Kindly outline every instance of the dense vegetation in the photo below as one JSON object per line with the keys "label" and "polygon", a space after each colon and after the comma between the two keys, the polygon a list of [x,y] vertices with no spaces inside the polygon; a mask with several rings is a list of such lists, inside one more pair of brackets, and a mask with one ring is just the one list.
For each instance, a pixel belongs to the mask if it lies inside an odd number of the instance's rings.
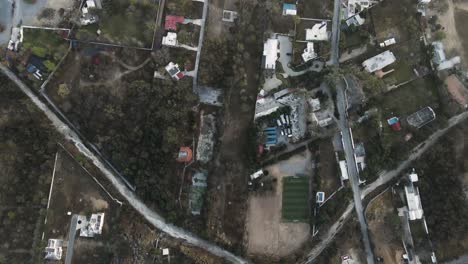
{"label": "dense vegetation", "polygon": [[0,175],[0,236],[3,240],[0,249],[0,263],[38,263],[42,256],[42,250],[39,246],[42,225],[44,218],[56,149],[56,135],[51,128],[48,121],[23,94],[20,90],[5,77],[0,74],[0,109],[1,113],[0,124],[0,167],[3,171]]}
{"label": "dense vegetation", "polygon": [[463,177],[464,170],[463,165],[463,154],[457,158],[455,147],[460,139],[455,136],[445,138],[431,149],[417,164],[417,169],[420,174],[420,191],[422,198],[422,203],[428,226],[430,231],[430,235],[437,249],[447,244],[452,244],[452,250],[462,247],[462,243],[452,243],[450,242],[461,241],[467,238],[468,234],[468,201],[462,185],[460,177]]}

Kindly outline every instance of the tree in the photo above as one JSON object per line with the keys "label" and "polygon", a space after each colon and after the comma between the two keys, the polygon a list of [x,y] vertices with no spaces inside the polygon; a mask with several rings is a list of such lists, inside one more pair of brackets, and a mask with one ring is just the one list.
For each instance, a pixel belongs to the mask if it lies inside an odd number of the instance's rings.
{"label": "tree", "polygon": [[435,32],[434,37],[434,39],[438,41],[442,40],[446,38],[446,35],[444,31],[438,30],[440,31]]}

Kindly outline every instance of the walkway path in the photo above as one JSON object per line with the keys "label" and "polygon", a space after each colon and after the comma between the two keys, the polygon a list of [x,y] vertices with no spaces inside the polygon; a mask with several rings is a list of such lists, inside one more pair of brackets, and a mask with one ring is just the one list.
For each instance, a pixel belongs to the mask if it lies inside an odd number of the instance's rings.
{"label": "walkway path", "polygon": [[55,112],[50,109],[47,105],[40,100],[38,96],[4,65],[0,63],[0,70],[20,88],[43,113],[45,114],[57,131],[63,135],[65,139],[71,141],[82,154],[96,166],[122,196],[127,200],[129,204],[145,218],[151,225],[173,237],[184,240],[188,243],[206,250],[214,255],[222,257],[233,263],[247,263],[247,261],[223,249],[218,246],[199,237],[181,228],[166,222],[164,218],[151,209],[138,198],[135,193],[128,189],[121,179],[111,171],[99,157],[86,146],[84,141],[79,137],[77,133],[73,130],[59,118]]}

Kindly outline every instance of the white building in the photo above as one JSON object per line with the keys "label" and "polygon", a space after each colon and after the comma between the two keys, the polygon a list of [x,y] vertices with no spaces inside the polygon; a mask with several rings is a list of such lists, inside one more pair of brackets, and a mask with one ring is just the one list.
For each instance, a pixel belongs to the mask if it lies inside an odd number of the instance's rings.
{"label": "white building", "polygon": [[279,43],[278,39],[274,39],[270,38],[264,44],[263,56],[262,61],[262,67],[265,69],[269,69],[274,70],[276,67],[276,60],[277,62],[279,51],[280,53],[279,47]]}
{"label": "white building", "polygon": [[360,16],[359,13],[366,9],[370,8],[372,6],[377,3],[378,3],[378,1],[366,0],[348,0],[347,9],[346,7],[345,13],[345,17],[347,25],[349,26],[353,24],[356,26],[359,26],[365,23],[365,19]]}
{"label": "white building", "polygon": [[169,46],[177,46],[178,44],[177,37],[177,33],[173,32],[168,32],[166,36],[163,36],[162,41],[162,45]]}
{"label": "white building", "polygon": [[341,160],[340,162],[339,160],[339,165],[341,173],[342,180],[348,180],[349,177],[348,176],[347,165],[345,160]]}
{"label": "white building", "polygon": [[82,14],[80,20],[81,24],[83,25],[87,25],[92,24],[97,22],[98,18],[96,15],[90,13],[90,10],[93,9],[101,9],[100,2],[99,3],[99,7],[96,3],[95,0],[87,0],[81,9]]}
{"label": "white building", "polygon": [[432,43],[432,44],[434,48],[433,62],[436,64],[440,64],[444,61],[446,60],[446,54],[445,56],[444,45],[443,46],[442,42],[436,41]]}
{"label": "white building", "polygon": [[297,15],[297,9],[295,4],[291,4],[285,3],[283,5],[283,16],[292,15],[294,16]]}
{"label": "white building", "polygon": [[314,49],[314,43],[312,42],[308,42],[307,45],[306,50],[305,48],[303,54],[302,52],[302,57],[305,63],[313,59],[317,58],[318,55],[317,54]]}
{"label": "white building", "polygon": [[22,31],[20,28],[16,27],[14,27],[13,29],[12,27],[12,32],[10,40],[8,45],[8,49],[14,51],[18,51],[19,44],[22,42]]}
{"label": "white building", "polygon": [[50,239],[49,238],[48,243],[45,249],[46,254],[45,257],[46,260],[59,260],[62,258],[63,248],[62,250],[63,240],[59,239]]}
{"label": "white building", "polygon": [[329,35],[327,31],[327,23],[325,20],[324,22],[315,24],[311,29],[306,29],[306,41],[326,41],[329,39]]}
{"label": "white building", "polygon": [[105,214],[103,213],[95,213],[97,214],[92,214],[89,220],[81,224],[80,232],[80,236],[85,237],[94,237],[95,235],[102,234],[102,230],[104,222],[104,218]]}
{"label": "white building", "polygon": [[368,59],[362,63],[362,65],[365,69],[367,71],[371,73],[376,72],[374,71],[380,70],[396,61],[396,57],[394,55],[391,51],[387,51]]}
{"label": "white building", "polygon": [[173,79],[178,80],[179,80],[184,77],[184,75],[180,70],[178,64],[176,64],[172,62],[170,62],[165,68],[166,70]]}
{"label": "white building", "polygon": [[412,220],[422,219],[423,215],[423,211],[419,193],[418,187],[413,184],[418,181],[418,175],[414,172],[412,172],[409,176],[409,181],[407,185],[405,187],[405,193],[408,205],[408,211],[409,219]]}

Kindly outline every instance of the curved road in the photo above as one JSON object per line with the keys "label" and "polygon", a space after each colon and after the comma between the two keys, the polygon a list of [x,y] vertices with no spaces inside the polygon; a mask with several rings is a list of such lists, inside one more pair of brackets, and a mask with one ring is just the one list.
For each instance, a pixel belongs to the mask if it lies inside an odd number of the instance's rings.
{"label": "curved road", "polygon": [[75,131],[68,126],[45,104],[40,100],[38,96],[4,65],[0,63],[0,70],[20,88],[31,100],[47,117],[55,128],[59,132],[68,140],[74,143],[78,150],[90,160],[106,177],[135,210],[139,212],[142,216],[156,228],[175,238],[182,239],[188,243],[198,247],[202,248],[215,255],[224,258],[233,263],[247,263],[247,261],[216,245],[200,238],[193,234],[183,229],[168,223],[162,217],[152,210],[137,197],[135,193],[128,189],[124,183],[106,167],[105,163],[96,155],[86,147]]}

